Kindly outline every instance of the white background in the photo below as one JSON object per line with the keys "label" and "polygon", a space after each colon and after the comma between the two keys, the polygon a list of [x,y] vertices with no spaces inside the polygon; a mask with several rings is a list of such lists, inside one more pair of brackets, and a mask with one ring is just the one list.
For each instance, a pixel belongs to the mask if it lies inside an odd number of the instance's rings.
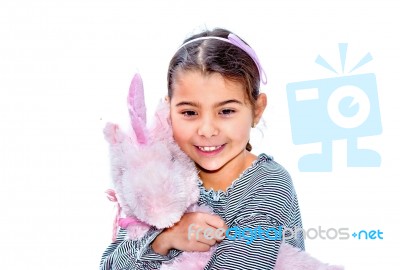
{"label": "white background", "polygon": [[[269,106],[265,113],[266,127],[262,129],[264,137],[255,129],[252,141],[256,152],[267,152],[286,167],[293,177],[302,209],[304,226],[329,228],[348,227],[351,231],[381,229],[384,240],[310,240],[306,242],[307,250],[322,261],[346,265],[346,269],[394,269],[397,263],[399,212],[399,131],[398,118],[400,111],[398,104],[400,49],[398,25],[400,10],[398,1],[379,0],[369,1],[257,1],[251,0],[231,1],[104,1],[75,0],[69,1],[19,1],[3,0],[0,4],[0,256],[0,269],[97,269],[101,254],[110,241],[113,206],[106,198],[104,191],[110,184],[107,144],[103,138],[102,129],[106,121],[127,124],[125,97],[133,74],[139,70],[144,80],[149,117],[158,101],[166,94],[166,72],[169,60],[185,37],[199,29],[221,26],[235,32],[249,43],[257,52],[267,72],[269,83],[263,90],[269,95]],[[297,167],[297,159],[309,150],[308,146],[296,146],[292,144],[285,87],[287,83],[336,76],[313,62],[319,53],[334,67],[340,67],[337,45],[341,42],[349,43],[348,61],[352,66],[369,51],[374,59],[355,73],[376,73],[383,130],[382,134],[362,141],[366,146],[379,152],[382,157],[382,166],[377,168],[346,168],[345,141],[334,142],[334,170],[329,173],[300,173]]]}

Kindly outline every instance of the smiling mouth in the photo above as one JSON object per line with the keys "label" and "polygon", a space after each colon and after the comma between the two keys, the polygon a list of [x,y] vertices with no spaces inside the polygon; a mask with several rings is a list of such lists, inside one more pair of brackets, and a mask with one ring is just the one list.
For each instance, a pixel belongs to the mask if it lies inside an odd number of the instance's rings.
{"label": "smiling mouth", "polygon": [[204,152],[212,152],[217,150],[223,146],[224,145],[221,145],[217,146],[197,146],[197,148]]}

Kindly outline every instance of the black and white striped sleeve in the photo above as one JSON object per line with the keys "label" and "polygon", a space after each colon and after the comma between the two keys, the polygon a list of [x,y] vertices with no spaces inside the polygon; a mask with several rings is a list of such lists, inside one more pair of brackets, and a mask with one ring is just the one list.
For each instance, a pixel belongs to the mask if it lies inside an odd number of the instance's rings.
{"label": "black and white striped sleeve", "polygon": [[100,270],[124,270],[133,269],[150,270],[159,269],[163,261],[168,261],[179,255],[181,251],[172,249],[167,256],[163,256],[154,252],[151,247],[152,241],[163,231],[152,228],[147,233],[145,236],[138,240],[126,240],[126,230],[122,229],[119,232],[116,241],[110,244],[103,254],[101,259]]}

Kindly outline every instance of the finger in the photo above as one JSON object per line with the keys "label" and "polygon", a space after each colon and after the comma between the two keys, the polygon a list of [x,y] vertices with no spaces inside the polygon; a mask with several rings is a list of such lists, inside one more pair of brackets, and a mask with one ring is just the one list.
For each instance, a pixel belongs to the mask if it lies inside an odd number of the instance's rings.
{"label": "finger", "polygon": [[223,241],[226,237],[226,229],[224,229],[221,233],[217,234],[216,232],[216,237],[213,239],[217,240],[215,241],[219,243]]}
{"label": "finger", "polygon": [[204,222],[210,226],[214,227],[215,228],[222,228],[226,230],[227,228],[227,227],[223,219],[217,215],[213,214],[206,214],[205,217]]}
{"label": "finger", "polygon": [[197,241],[197,242],[205,244],[209,246],[211,246],[215,245],[217,241],[216,240],[215,238],[208,238],[203,236],[205,235],[203,235],[199,237]]}
{"label": "finger", "polygon": [[[204,235],[205,238],[208,239],[210,238],[210,235],[213,237],[211,238],[217,242],[221,242],[226,236],[226,228],[220,228],[208,227],[211,229],[208,229],[210,231],[205,230]],[[213,229],[212,234],[211,231],[212,228]],[[214,241],[213,244],[215,244]]]}
{"label": "finger", "polygon": [[216,242],[218,242],[222,241],[225,237],[225,231],[224,229],[207,226],[208,227],[203,228],[199,228],[193,235],[195,240],[207,244],[211,246],[216,244]]}

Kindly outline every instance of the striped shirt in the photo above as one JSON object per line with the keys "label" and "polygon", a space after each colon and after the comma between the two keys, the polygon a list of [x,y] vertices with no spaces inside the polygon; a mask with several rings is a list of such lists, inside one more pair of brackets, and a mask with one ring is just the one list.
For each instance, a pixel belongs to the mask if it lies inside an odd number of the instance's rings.
{"label": "striped shirt", "polygon": [[[199,179],[200,195],[199,204],[206,204],[225,221],[226,225],[231,228],[235,227],[248,230],[256,230],[260,228],[265,231],[272,228],[276,229],[280,226],[291,228],[302,228],[301,217],[296,193],[289,174],[281,165],[265,154],[260,154],[257,160],[238,177],[226,191],[206,190]],[[281,242],[270,237],[258,237],[249,245],[246,240],[232,237],[227,237],[220,243],[204,270],[230,269],[253,270],[259,269],[268,270],[273,270]],[[162,231],[152,228],[144,237],[137,241],[131,240],[126,240],[126,230],[120,230],[117,240],[108,247],[102,256],[100,270],[109,270],[158,269],[163,261],[170,261],[179,255],[182,251],[172,249],[166,256],[159,255],[151,249],[151,243]],[[302,237],[294,237],[286,242],[304,250],[304,242]]]}

